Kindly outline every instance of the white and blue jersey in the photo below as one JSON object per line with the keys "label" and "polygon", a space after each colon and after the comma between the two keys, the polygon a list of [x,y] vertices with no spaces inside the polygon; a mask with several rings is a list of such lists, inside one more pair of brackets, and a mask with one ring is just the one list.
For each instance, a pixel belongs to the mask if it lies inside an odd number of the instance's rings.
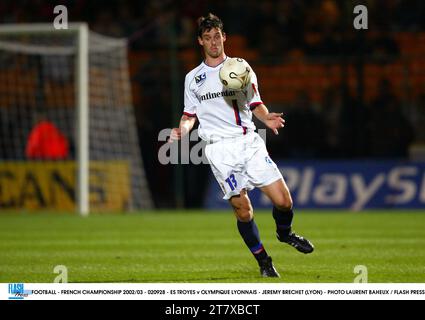
{"label": "white and blue jersey", "polygon": [[238,91],[227,89],[221,82],[219,78],[219,72],[222,64],[212,68],[203,62],[187,74],[185,79],[184,102],[184,114],[188,116],[196,116],[199,121],[198,133],[201,138],[206,141],[242,136],[256,129],[252,119],[252,110],[257,106],[262,103],[258,88],[257,79],[255,74],[252,70],[251,80],[245,89]]}

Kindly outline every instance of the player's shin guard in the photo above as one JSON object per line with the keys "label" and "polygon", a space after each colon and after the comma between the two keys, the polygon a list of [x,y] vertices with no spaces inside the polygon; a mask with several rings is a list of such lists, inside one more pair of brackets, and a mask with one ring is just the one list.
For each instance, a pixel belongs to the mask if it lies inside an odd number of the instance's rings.
{"label": "player's shin guard", "polygon": [[273,218],[275,219],[276,225],[276,230],[280,237],[284,237],[288,236],[291,231],[292,222],[293,218],[293,211],[292,209],[288,211],[282,211],[277,208],[274,205],[273,210]]}
{"label": "player's shin guard", "polygon": [[268,256],[261,242],[258,227],[253,219],[248,222],[237,221],[238,230],[242,237],[244,241],[254,256],[258,261],[267,258]]}

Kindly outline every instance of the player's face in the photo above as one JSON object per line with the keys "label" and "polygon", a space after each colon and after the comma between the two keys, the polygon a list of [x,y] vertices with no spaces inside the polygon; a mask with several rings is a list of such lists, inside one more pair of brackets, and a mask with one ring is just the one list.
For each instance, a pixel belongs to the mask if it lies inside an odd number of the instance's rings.
{"label": "player's face", "polygon": [[213,58],[217,58],[221,56],[223,52],[224,44],[226,37],[224,33],[222,33],[220,29],[216,28],[211,28],[213,29],[203,32],[202,37],[198,37],[199,45],[203,46],[205,54]]}

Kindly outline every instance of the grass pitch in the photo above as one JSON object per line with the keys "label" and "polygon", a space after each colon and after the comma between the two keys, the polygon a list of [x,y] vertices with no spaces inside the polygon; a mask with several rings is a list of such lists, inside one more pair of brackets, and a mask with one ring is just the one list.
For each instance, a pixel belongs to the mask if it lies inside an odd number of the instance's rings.
{"label": "grass pitch", "polygon": [[355,213],[344,211],[321,212],[297,210],[294,222],[294,230],[310,239],[315,245],[315,252],[309,255],[303,255],[288,245],[278,242],[274,235],[274,221],[270,212],[256,211],[256,217],[263,243],[281,275],[281,279],[265,279],[260,277],[258,267],[239,235],[233,215],[230,210],[224,212],[200,211],[164,211],[125,215],[92,215],[87,218],[66,214],[0,214],[0,282],[53,282],[57,274],[53,273],[54,266],[65,265],[68,269],[68,282],[187,282],[194,283],[217,282],[224,283],[247,282],[331,282],[352,282],[357,275],[353,271],[356,265],[367,266],[369,282],[425,282],[425,211],[380,211]]}

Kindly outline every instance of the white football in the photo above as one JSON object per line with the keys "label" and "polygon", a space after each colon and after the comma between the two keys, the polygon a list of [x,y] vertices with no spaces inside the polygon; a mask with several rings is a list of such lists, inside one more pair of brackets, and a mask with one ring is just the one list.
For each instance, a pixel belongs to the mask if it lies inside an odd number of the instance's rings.
{"label": "white football", "polygon": [[223,85],[229,89],[236,90],[240,90],[245,88],[250,81],[252,72],[251,73],[251,68],[247,62],[241,58],[233,57],[235,58],[227,58],[224,62],[219,72],[220,81],[221,81]]}

